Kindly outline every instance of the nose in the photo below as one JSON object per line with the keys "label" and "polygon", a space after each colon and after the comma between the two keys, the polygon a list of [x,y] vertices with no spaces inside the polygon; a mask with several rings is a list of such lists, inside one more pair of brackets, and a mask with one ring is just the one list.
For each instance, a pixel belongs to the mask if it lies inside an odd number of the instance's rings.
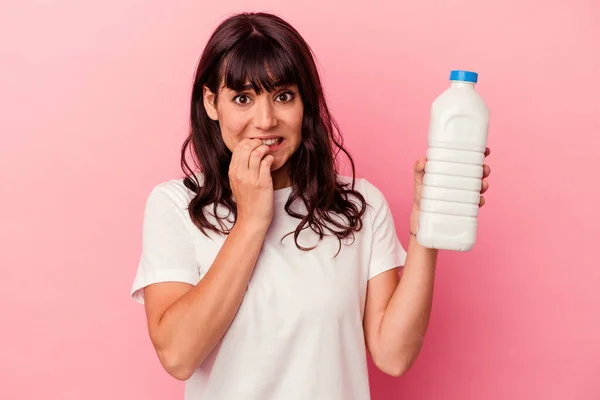
{"label": "nose", "polygon": [[261,99],[261,101],[257,101],[255,108],[254,123],[255,127],[260,130],[267,131],[277,126],[278,122],[273,104],[267,99]]}

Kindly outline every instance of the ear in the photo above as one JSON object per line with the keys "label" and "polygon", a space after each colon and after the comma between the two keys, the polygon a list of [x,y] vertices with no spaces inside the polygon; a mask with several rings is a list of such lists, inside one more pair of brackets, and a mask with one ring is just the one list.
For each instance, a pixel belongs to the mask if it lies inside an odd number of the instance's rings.
{"label": "ear", "polygon": [[218,120],[218,114],[216,104],[216,96],[208,87],[204,86],[203,91],[203,104],[208,116],[213,120],[216,121]]}

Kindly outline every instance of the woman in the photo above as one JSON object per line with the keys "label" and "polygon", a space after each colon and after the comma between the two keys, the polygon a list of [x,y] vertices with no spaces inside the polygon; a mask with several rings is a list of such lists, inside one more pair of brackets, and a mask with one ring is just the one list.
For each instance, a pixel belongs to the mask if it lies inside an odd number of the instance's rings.
{"label": "woman", "polygon": [[[327,107],[310,48],[290,25],[270,13],[239,14],[224,21],[211,36],[198,65],[191,100],[191,132],[182,150],[182,166],[187,177],[158,184],[148,198],[144,219],[142,256],[131,294],[137,301],[145,303],[150,337],[164,369],[177,379],[186,380],[186,399],[293,399],[362,400],[369,398],[365,343],[377,367],[396,377],[406,371],[418,355],[429,318],[437,252],[420,246],[413,236],[417,229],[424,159],[415,164],[415,190],[407,252],[397,238],[391,211],[382,193],[366,180],[337,174],[335,156],[345,152]],[[187,150],[191,150],[200,171],[194,171],[186,161]],[[405,266],[401,282],[397,268]]]}

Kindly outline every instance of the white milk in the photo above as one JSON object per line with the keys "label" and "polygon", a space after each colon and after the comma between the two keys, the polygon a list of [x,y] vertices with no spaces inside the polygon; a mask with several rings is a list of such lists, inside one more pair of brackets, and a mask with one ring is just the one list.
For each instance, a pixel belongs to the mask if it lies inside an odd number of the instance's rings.
{"label": "white milk", "polygon": [[428,136],[428,146],[417,238],[418,242],[425,247],[448,250],[465,251],[471,250],[476,240],[482,172],[488,133],[489,111],[481,96],[474,90],[479,74],[472,72],[455,70],[450,73],[450,87],[435,99],[431,107],[430,126]]}

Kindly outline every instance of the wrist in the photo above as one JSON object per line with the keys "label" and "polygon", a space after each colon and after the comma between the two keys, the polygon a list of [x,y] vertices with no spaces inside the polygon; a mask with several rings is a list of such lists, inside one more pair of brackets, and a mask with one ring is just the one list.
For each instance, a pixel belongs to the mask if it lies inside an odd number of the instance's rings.
{"label": "wrist", "polygon": [[238,230],[242,231],[247,234],[252,235],[265,235],[270,225],[270,221],[262,219],[252,218],[239,217],[236,222],[234,226]]}
{"label": "wrist", "polygon": [[410,224],[409,231],[411,238],[412,236],[417,247],[424,249],[428,252],[433,254],[436,257],[438,253],[438,250],[434,248],[430,248],[419,245],[421,244],[416,240],[416,236],[419,229],[419,220],[421,211],[419,207],[413,204],[413,208],[411,212],[410,219]]}
{"label": "wrist", "polygon": [[412,233],[416,234],[418,230],[419,226],[419,223],[420,209],[417,205],[413,205],[413,207],[410,215],[409,224],[409,228]]}

